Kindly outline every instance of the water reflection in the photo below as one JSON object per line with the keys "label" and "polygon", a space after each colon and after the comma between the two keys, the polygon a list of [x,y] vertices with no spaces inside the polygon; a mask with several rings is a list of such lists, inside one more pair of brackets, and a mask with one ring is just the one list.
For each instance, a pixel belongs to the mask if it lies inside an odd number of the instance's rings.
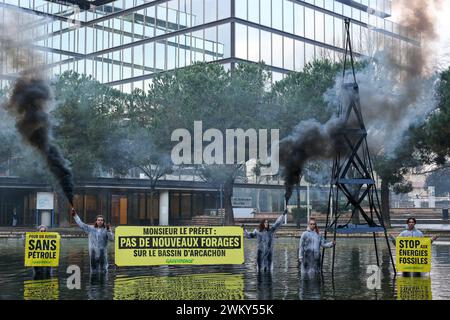
{"label": "water reflection", "polygon": [[313,276],[302,277],[300,282],[299,291],[299,299],[304,300],[318,300],[322,299],[322,285],[323,279],[322,277],[320,274]]}
{"label": "water reflection", "polygon": [[117,300],[244,300],[244,284],[243,275],[239,274],[227,274],[213,273],[211,274],[196,274],[172,276],[154,276],[132,277],[121,276],[116,278],[114,285],[114,299]]}
{"label": "water reflection", "polygon": [[431,282],[431,278],[427,276],[423,277],[406,277],[400,276],[397,280],[397,300],[432,300]]}
{"label": "water reflection", "polygon": [[58,279],[52,278],[53,279],[39,280],[30,280],[24,281],[24,287],[23,296],[24,300],[59,300],[59,286]]}
{"label": "water reflection", "polygon": [[52,267],[34,267],[32,268],[33,272],[33,280],[43,280],[50,279],[52,276],[54,272]]}
{"label": "water reflection", "polygon": [[89,284],[87,289],[88,299],[93,300],[99,300],[104,299],[109,296],[111,291],[109,283],[109,272],[92,272],[89,277]]}
{"label": "water reflection", "polygon": [[274,299],[274,295],[273,291],[274,289],[273,284],[272,273],[270,272],[259,272],[257,276],[257,299],[260,300],[272,300]]}
{"label": "water reflection", "polygon": [[[272,273],[258,273],[255,264],[257,244],[251,240],[245,242],[245,265],[209,266],[171,266],[116,268],[112,265],[108,273],[91,274],[89,268],[89,256],[85,239],[62,239],[60,267],[55,269],[52,279],[34,282],[32,268],[25,268],[23,244],[19,240],[9,239],[0,239],[0,299],[194,299],[198,300],[211,299],[239,300],[244,299],[284,299],[404,299],[410,297],[433,299],[450,299],[450,244],[433,245],[432,270],[426,281],[421,278],[404,279],[400,276],[394,278],[387,246],[381,242],[379,248],[381,271],[381,290],[372,290],[367,288],[367,267],[377,264],[373,249],[373,239],[341,239],[336,250],[336,265],[334,278],[331,273],[332,250],[325,253],[323,278],[315,279],[307,279],[300,274],[297,264],[298,239],[281,238],[276,241],[274,251],[274,269]],[[66,285],[69,276],[66,272],[68,265],[78,265],[81,270],[81,290],[69,290]],[[109,248],[109,260],[114,262],[114,248]],[[415,296],[409,293],[415,292]]]}

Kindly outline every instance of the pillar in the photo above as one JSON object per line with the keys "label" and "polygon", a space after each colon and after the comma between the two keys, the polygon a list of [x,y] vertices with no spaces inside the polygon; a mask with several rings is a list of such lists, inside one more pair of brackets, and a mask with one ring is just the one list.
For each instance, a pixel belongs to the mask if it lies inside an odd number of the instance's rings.
{"label": "pillar", "polygon": [[167,191],[160,191],[159,196],[159,225],[164,226],[168,226],[169,224],[169,192]]}

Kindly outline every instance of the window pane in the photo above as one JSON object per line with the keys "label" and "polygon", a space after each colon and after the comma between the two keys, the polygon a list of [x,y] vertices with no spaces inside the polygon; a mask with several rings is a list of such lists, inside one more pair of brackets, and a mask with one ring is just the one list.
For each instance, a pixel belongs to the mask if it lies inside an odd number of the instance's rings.
{"label": "window pane", "polygon": [[259,30],[254,28],[249,27],[248,30],[248,59],[255,62],[259,62],[260,58],[259,57],[259,47],[260,49],[259,42]]}
{"label": "window pane", "polygon": [[294,20],[295,22],[295,34],[300,36],[304,36],[304,22],[305,24],[304,17],[304,7],[300,5],[296,5],[294,6],[295,16]]}
{"label": "window pane", "polygon": [[241,0],[239,1],[235,1],[235,13],[236,17],[246,20],[247,20],[247,0]]}
{"label": "window pane", "polygon": [[325,43],[329,44],[330,45],[334,45],[334,39],[333,41],[334,35],[334,28],[333,17],[328,15],[325,15]]}
{"label": "window pane", "polygon": [[259,23],[259,0],[248,0],[248,9],[249,7],[248,16],[248,20],[252,22]]}
{"label": "window pane", "polygon": [[227,18],[231,16],[230,9],[230,0],[217,0],[218,2],[218,19],[222,19]]}
{"label": "window pane", "polygon": [[219,58],[229,58],[231,55],[231,40],[230,35],[231,25],[229,24],[224,24],[226,25],[222,25],[218,26],[218,54]]}
{"label": "window pane", "polygon": [[284,37],[284,68],[286,69],[293,70],[294,68],[294,63],[293,59],[294,55],[294,40],[286,37]]}
{"label": "window pane", "polygon": [[193,26],[202,24],[204,22],[203,11],[203,0],[192,0],[192,16]]}
{"label": "window pane", "polygon": [[205,0],[205,23],[206,23],[217,20],[217,0]]}
{"label": "window pane", "polygon": [[265,31],[261,31],[261,41],[260,45],[261,45],[260,49],[261,55],[261,60],[265,62],[265,64],[270,65],[271,65],[271,35],[270,33]]}
{"label": "window pane", "polygon": [[282,8],[283,4],[283,0],[272,0],[272,27],[276,29],[282,30],[283,28],[283,13]]}
{"label": "window pane", "polygon": [[310,39],[314,39],[314,26],[315,28],[314,19],[314,10],[307,8],[305,8],[305,36]]}
{"label": "window pane", "polygon": [[335,46],[343,48],[344,38],[344,27],[342,19],[334,18],[334,22],[335,28],[334,27],[335,37]]}
{"label": "window pane", "polygon": [[283,37],[275,34],[272,34],[272,39],[273,43],[272,48],[272,56],[273,58],[272,65],[278,67],[282,68],[283,66]]}
{"label": "window pane", "polygon": [[316,11],[315,14],[315,40],[320,42],[324,42],[324,14],[320,12]]}
{"label": "window pane", "polygon": [[284,25],[283,30],[286,32],[290,33],[294,33],[293,26],[294,28],[293,21],[294,10],[293,7],[294,5],[292,1],[284,0],[284,12],[283,10]]}
{"label": "window pane", "polygon": [[300,71],[303,69],[304,65],[305,52],[304,51],[304,42],[299,41],[295,41],[295,71]]}
{"label": "window pane", "polygon": [[247,27],[243,25],[239,24],[236,24],[236,57],[243,59],[247,59]]}
{"label": "window pane", "polygon": [[314,59],[314,46],[310,44],[306,43],[305,46],[305,64],[312,62]]}
{"label": "window pane", "polygon": [[260,8],[261,15],[261,24],[267,26],[271,27],[271,0],[262,0],[260,1],[261,9]]}

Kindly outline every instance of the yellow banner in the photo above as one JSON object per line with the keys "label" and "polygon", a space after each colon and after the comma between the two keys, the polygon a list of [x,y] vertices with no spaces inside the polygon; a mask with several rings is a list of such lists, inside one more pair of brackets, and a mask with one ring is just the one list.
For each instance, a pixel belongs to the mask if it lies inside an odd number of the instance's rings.
{"label": "yellow banner", "polygon": [[172,276],[161,276],[119,277],[116,278],[114,284],[114,300],[244,300],[244,282],[242,274],[228,274],[213,273],[209,274],[196,274]]}
{"label": "yellow banner", "polygon": [[431,238],[413,237],[398,237],[396,241],[396,260],[397,270],[400,272],[430,272],[431,268]]}
{"label": "yellow banner", "polygon": [[60,242],[60,236],[58,233],[50,232],[31,232],[26,233],[25,248],[25,267],[57,267],[59,264]]}
{"label": "yellow banner", "polygon": [[397,300],[432,300],[431,279],[428,277],[397,277]]}
{"label": "yellow banner", "polygon": [[200,265],[223,264],[244,264],[243,229],[240,227],[204,227],[197,226],[175,227],[138,227],[120,226],[115,229],[115,263],[119,266],[140,266],[163,265]]}

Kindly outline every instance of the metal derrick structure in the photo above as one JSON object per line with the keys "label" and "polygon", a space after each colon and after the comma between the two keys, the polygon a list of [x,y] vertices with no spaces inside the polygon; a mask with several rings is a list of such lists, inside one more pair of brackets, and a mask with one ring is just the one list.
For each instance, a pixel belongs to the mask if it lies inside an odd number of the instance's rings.
{"label": "metal derrick structure", "polygon": [[[361,110],[358,84],[356,80],[353,51],[350,36],[350,19],[345,19],[346,39],[343,70],[343,82],[341,90],[341,104],[339,110],[339,116],[343,123],[337,137],[340,144],[340,150],[336,155],[332,169],[325,234],[325,240],[328,232],[333,232],[333,239],[336,240],[336,233],[372,233],[374,242],[377,265],[380,266],[376,236],[376,232],[383,232],[389,251],[391,262],[395,273],[396,271],[387,233],[381,213],[381,207],[373,172],[372,163],[367,142],[367,131],[365,127]],[[344,195],[346,203],[342,209],[346,210],[351,209],[352,213],[350,220],[341,225],[337,224],[342,214],[339,201],[341,194]],[[354,82],[345,82],[347,62],[350,62]],[[336,245],[334,246],[332,257],[332,274],[334,275]],[[366,224],[350,224],[350,221],[359,221],[360,216],[365,220]],[[322,265],[324,258],[324,249],[322,255]]]}

